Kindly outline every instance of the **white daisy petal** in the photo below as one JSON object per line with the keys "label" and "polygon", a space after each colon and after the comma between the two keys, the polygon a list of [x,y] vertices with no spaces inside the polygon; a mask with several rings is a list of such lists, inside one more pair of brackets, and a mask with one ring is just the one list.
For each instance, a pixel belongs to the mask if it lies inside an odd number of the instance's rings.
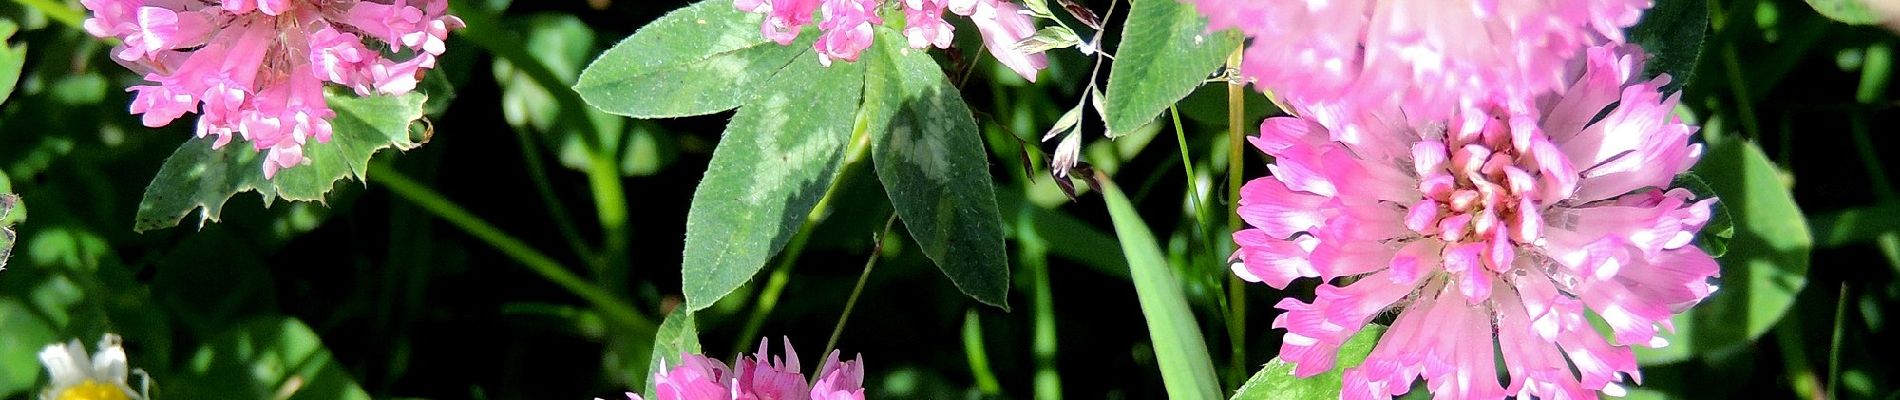
{"label": "white daisy petal", "polygon": [[77,339],[65,344],[55,344],[47,346],[39,355],[42,363],[49,373],[51,386],[56,388],[73,385],[82,382],[91,376],[92,369],[89,358],[83,346]]}
{"label": "white daisy petal", "polygon": [[96,354],[92,357],[92,376],[103,382],[113,382],[122,383],[126,382],[128,366],[127,357],[121,344],[121,337],[111,334],[106,334],[101,340]]}

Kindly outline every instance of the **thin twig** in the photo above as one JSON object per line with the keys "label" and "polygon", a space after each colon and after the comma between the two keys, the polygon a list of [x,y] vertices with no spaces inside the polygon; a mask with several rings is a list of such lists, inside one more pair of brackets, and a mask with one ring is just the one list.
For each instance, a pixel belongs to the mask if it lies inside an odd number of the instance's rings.
{"label": "thin twig", "polygon": [[958,89],[961,90],[972,76],[974,72],[979,66],[980,61],[987,52],[987,47],[983,46],[979,46],[976,55],[972,57],[967,67],[959,79],[957,85]]}
{"label": "thin twig", "polygon": [[[849,317],[860,297],[871,273],[881,255],[885,239],[890,235],[898,214],[892,213],[880,233],[874,237],[874,246],[861,274],[848,299],[823,352],[820,353],[820,357],[828,357],[831,352],[836,349],[836,345],[841,336]],[[818,373],[813,373],[813,379],[818,378]]]}
{"label": "thin twig", "polygon": [[1186,183],[1192,205],[1194,209],[1194,217],[1201,231],[1209,228],[1207,218],[1202,211],[1205,204],[1201,199],[1197,182],[1198,176],[1194,168],[1190,153],[1188,142],[1185,138],[1185,131],[1176,106],[1170,105],[1169,110],[1176,136],[1182,160],[1182,164],[1187,181]]}
{"label": "thin twig", "polygon": [[652,322],[606,290],[587,281],[538,250],[474,215],[440,194],[415,181],[398,171],[380,163],[373,164],[368,175],[370,181],[387,188],[398,197],[410,201],[427,212],[449,223],[527,267],[533,272],[589,302],[612,320],[621,322],[641,332],[651,333],[656,327]]}
{"label": "thin twig", "polygon": [[1844,346],[1843,342],[1846,311],[1849,297],[1849,287],[1844,281],[1840,286],[1840,291],[1838,299],[1831,338],[1832,345],[1829,354],[1829,373],[1826,395],[1827,399],[1836,399],[1840,378],[1840,366],[1841,350]]}
{"label": "thin twig", "polygon": [[570,86],[569,77],[554,73],[552,69],[529,54],[515,34],[503,30],[499,15],[464,2],[449,2],[450,11],[467,22],[467,27],[456,31],[457,36],[485,49],[495,57],[505,60],[533,82],[548,90],[561,110],[560,116],[569,129],[579,130],[582,144],[586,147],[588,166],[585,170],[594,199],[598,218],[606,238],[603,251],[609,265],[628,266],[631,230],[628,224],[628,199],[620,180],[618,164],[619,148],[609,148],[602,140],[603,133],[583,111],[591,107]]}
{"label": "thin twig", "polygon": [[546,206],[557,228],[579,258],[590,265],[603,262],[589,246],[580,233],[565,205],[554,192],[543,163],[538,144],[525,130],[515,129],[525,165],[539,195]]}

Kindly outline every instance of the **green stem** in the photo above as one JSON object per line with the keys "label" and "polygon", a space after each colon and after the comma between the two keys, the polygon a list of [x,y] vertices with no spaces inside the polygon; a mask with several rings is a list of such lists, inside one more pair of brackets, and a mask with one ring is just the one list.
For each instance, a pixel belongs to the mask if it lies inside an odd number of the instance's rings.
{"label": "green stem", "polygon": [[606,237],[605,254],[610,265],[625,265],[628,259],[627,197],[621,185],[617,161],[618,150],[603,143],[601,130],[587,116],[588,105],[570,87],[568,80],[532,56],[513,34],[501,30],[503,25],[498,16],[467,2],[450,2],[451,11],[464,20],[467,27],[456,32],[458,36],[487,50],[494,56],[505,60],[551,94],[562,112],[563,124],[579,131],[589,159],[587,173],[601,224]]}
{"label": "green stem", "polygon": [[[1876,194],[1881,199],[1888,202],[1900,200],[1900,195],[1897,195],[1869,133],[1869,119],[1868,112],[1863,110],[1852,111],[1850,117],[1851,133],[1856,150],[1870,177]],[[1864,105],[1877,105],[1881,100],[1889,83],[1892,60],[1891,50],[1886,43],[1876,43],[1866,48],[1861,79],[1856,96],[1857,102]]]}
{"label": "green stem", "polygon": [[1804,346],[1806,342],[1802,337],[1800,317],[1791,313],[1775,326],[1775,336],[1780,349],[1791,387],[1798,398],[1820,400],[1824,399],[1825,391],[1816,375]]}
{"label": "green stem", "polygon": [[56,0],[15,0],[18,3],[40,11],[45,14],[48,18],[74,29],[83,29],[84,14]]}
{"label": "green stem", "polygon": [[[1722,60],[1736,106],[1737,116],[1749,138],[1759,140],[1761,136],[1761,128],[1754,112],[1749,86],[1742,70],[1740,58],[1732,39],[1724,39],[1720,46]],[[1720,0],[1709,0],[1711,18],[1710,22],[1718,37],[1731,38],[1734,36],[1728,33],[1728,15],[1724,13]]]}
{"label": "green stem", "polygon": [[861,295],[871,273],[881,255],[885,240],[890,234],[898,216],[893,212],[887,219],[886,224],[875,239],[875,244],[859,278],[850,294],[824,350],[820,357],[825,357],[835,349],[851,314]]}
{"label": "green stem", "polygon": [[[1228,180],[1228,205],[1229,231],[1238,231],[1242,225],[1237,211],[1244,174],[1244,138],[1246,131],[1244,117],[1245,109],[1244,82],[1238,80],[1228,83],[1228,123],[1229,127]],[[1230,388],[1235,387],[1246,378],[1246,313],[1245,282],[1235,275],[1228,274],[1228,316],[1225,320],[1230,342],[1230,360],[1226,382]],[[1229,57],[1227,63],[1230,68],[1237,68],[1242,62],[1242,47],[1236,49]]]}
{"label": "green stem", "polygon": [[1840,379],[1840,362],[1841,350],[1844,346],[1843,342],[1846,312],[1849,296],[1849,287],[1844,281],[1840,286],[1840,291],[1835,312],[1833,329],[1831,336],[1832,343],[1829,354],[1829,375],[1826,395],[1828,399],[1837,399],[1836,395]]}
{"label": "green stem", "polygon": [[[1856,151],[1870,177],[1875,194],[1884,203],[1890,203],[1900,199],[1874,146],[1870,133],[1869,111],[1855,110],[1850,112],[1850,130]],[[1875,43],[1866,50],[1861,79],[1856,95],[1857,102],[1864,105],[1876,105],[1881,101],[1889,83],[1892,60],[1891,47],[1885,43]],[[1837,301],[1828,362],[1828,380],[1825,395],[1831,399],[1837,398],[1840,376],[1841,357],[1846,321],[1846,311],[1849,300],[1849,286],[1843,281]],[[1900,269],[1900,236],[1890,231],[1876,237],[1877,246],[1886,257],[1891,267]]]}
{"label": "green stem", "polygon": [[[630,228],[628,224],[627,199],[622,184],[616,159],[613,155],[616,151],[597,147],[590,159],[587,173],[597,212],[605,238],[604,249],[605,263],[609,266],[621,266],[630,267],[629,262]],[[619,275],[619,279],[627,278]]]}
{"label": "green stem", "polygon": [[1201,200],[1199,188],[1197,184],[1198,176],[1195,172],[1184,130],[1177,108],[1171,104],[1169,109],[1181,155],[1181,159],[1186,179],[1187,188],[1194,212],[1194,217],[1201,230],[1206,230],[1209,226],[1206,215],[1203,211],[1205,203]]}
{"label": "green stem", "polygon": [[[1244,85],[1241,81],[1231,81],[1228,86],[1228,126],[1229,130],[1228,163],[1228,213],[1230,230],[1238,230],[1242,225],[1236,214],[1243,180],[1244,167],[1244,138],[1247,132],[1244,119],[1245,108]],[[1242,50],[1237,48],[1229,57],[1227,63],[1234,69],[1242,62]]]}
{"label": "green stem", "polygon": [[395,195],[413,203],[427,212],[445,221],[493,247],[549,281],[588,301],[608,317],[640,332],[652,332],[655,328],[652,322],[608,292],[574,274],[551,258],[467,211],[443,196],[384,164],[374,163],[368,175],[370,181],[388,188]]}
{"label": "green stem", "polygon": [[1057,352],[1057,329],[1053,307],[1053,296],[1048,268],[1047,245],[1034,229],[1033,219],[1026,205],[1018,219],[1019,259],[1030,271],[1033,288],[1032,303],[1034,317],[1032,351],[1036,365],[1034,380],[1035,398],[1039,400],[1060,400],[1062,391],[1060,376],[1056,368]]}
{"label": "green stem", "polygon": [[[1851,132],[1857,152],[1869,175],[1876,195],[1884,203],[1900,202],[1900,195],[1895,189],[1884,165],[1873,144],[1870,133],[1870,112],[1867,108],[1850,111]],[[1879,106],[1890,82],[1893,59],[1891,46],[1884,42],[1877,42],[1865,49],[1861,80],[1855,97],[1859,104],[1871,107]],[[1900,233],[1890,231],[1881,234],[1874,240],[1892,268],[1900,271]]]}
{"label": "green stem", "polygon": [[962,330],[962,335],[966,357],[979,391],[986,395],[994,396],[1000,393],[1000,384],[988,362],[987,351],[982,332],[980,315],[973,309],[967,311]]}
{"label": "green stem", "polygon": [[1869,175],[1874,192],[1883,202],[1892,202],[1900,199],[1890,181],[1878,150],[1874,145],[1869,132],[1869,117],[1863,111],[1854,111],[1849,119],[1850,125],[1850,132],[1856,152]]}
{"label": "green stem", "polygon": [[564,204],[554,193],[543,163],[538,145],[528,132],[520,129],[515,129],[528,173],[557,227],[578,257],[591,264],[601,262],[587,245]]}
{"label": "green stem", "polygon": [[1885,42],[1876,42],[1868,46],[1864,53],[1861,81],[1856,93],[1856,100],[1862,104],[1875,105],[1881,102],[1890,83],[1893,60],[1891,44]]}
{"label": "green stem", "polygon": [[963,72],[958,80],[957,86],[959,90],[963,88],[968,81],[973,75],[975,70],[979,68],[979,63],[987,52],[987,47],[978,47],[977,51],[969,63],[968,68]]}
{"label": "green stem", "polygon": [[1745,78],[1742,70],[1738,52],[1732,44],[1724,44],[1722,49],[1726,71],[1736,104],[1738,116],[1748,137],[1757,139],[1761,137],[1761,129],[1757,120]]}

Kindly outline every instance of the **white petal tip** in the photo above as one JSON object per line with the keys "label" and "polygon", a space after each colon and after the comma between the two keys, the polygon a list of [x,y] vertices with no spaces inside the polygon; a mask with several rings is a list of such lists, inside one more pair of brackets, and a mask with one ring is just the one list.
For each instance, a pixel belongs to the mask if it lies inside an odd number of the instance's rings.
{"label": "white petal tip", "polygon": [[1627,390],[1619,384],[1611,383],[1605,386],[1601,392],[1605,395],[1613,397],[1625,397],[1627,394]]}

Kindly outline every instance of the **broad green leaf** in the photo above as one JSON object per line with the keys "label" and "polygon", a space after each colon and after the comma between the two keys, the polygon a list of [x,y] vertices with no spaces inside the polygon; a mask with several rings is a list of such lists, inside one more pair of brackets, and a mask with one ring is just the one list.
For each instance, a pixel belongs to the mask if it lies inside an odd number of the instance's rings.
{"label": "broad green leaf", "polygon": [[0,18],[0,104],[5,103],[18,82],[27,53],[25,43],[16,46],[7,44],[8,40],[17,30],[17,25],[10,20]]}
{"label": "broad green leaf", "polygon": [[1133,131],[1147,123],[1200,86],[1236,47],[1236,40],[1225,32],[1208,32],[1205,19],[1191,7],[1174,0],[1135,1],[1125,24],[1123,35],[1109,78],[1106,103],[1108,127],[1111,136]]}
{"label": "broad green leaf", "polygon": [[328,103],[337,115],[332,121],[333,133],[330,143],[308,143],[303,148],[308,164],[280,170],[274,179],[263,178],[262,167],[264,153],[256,151],[245,142],[234,141],[220,149],[211,149],[212,138],[195,138],[187,141],[163,164],[141,201],[134,230],[145,231],[175,226],[187,215],[198,209],[204,221],[217,221],[224,203],[239,192],[258,191],[267,205],[279,198],[294,201],[322,201],[337,181],[352,178],[361,180],[367,171],[370,158],[381,149],[392,147],[405,150],[419,146],[411,138],[410,124],[422,117],[422,108],[426,96],[420,93],[398,96],[357,97],[331,91]]}
{"label": "broad green leaf", "polygon": [[1222,393],[1197,321],[1167,260],[1149,229],[1130,202],[1109,179],[1100,176],[1100,189],[1128,264],[1166,389],[1171,399],[1218,399]]}
{"label": "broad green leaf", "polygon": [[811,47],[809,38],[786,46],[768,40],[760,33],[761,15],[740,11],[726,0],[708,0],[672,12],[649,24],[604,53],[583,71],[574,89],[591,105],[609,113],[639,118],[662,118],[709,114],[738,107],[756,92],[753,88],[768,83],[773,74]]}
{"label": "broad green leaf", "polygon": [[665,371],[664,366],[669,367],[681,365],[682,353],[698,354],[702,352],[699,341],[695,320],[692,313],[684,308],[677,308],[666,317],[658,329],[655,336],[644,389],[645,398],[655,398],[655,383],[652,377]]}
{"label": "broad green leaf", "polygon": [[841,164],[844,151],[856,125],[858,107],[863,83],[863,70],[859,63],[834,63],[830,68],[820,66],[813,52],[792,60],[755,98],[739,110],[729,124],[694,195],[687,218],[682,287],[688,310],[701,310],[745,283],[775,254],[781,250],[826,191]]}
{"label": "broad green leaf", "polygon": [[1867,6],[1863,1],[1892,1],[1890,0],[1804,0],[1815,10],[1822,15],[1839,22],[1854,25],[1869,25],[1883,22],[1883,18]]}
{"label": "broad green leaf", "polygon": [[1666,93],[1676,91],[1691,80],[1701,53],[1701,49],[1708,26],[1709,15],[1708,2],[1700,0],[1658,0],[1653,7],[1645,12],[1638,24],[1628,29],[1629,41],[1640,45],[1651,56],[1646,65],[1645,76],[1651,76],[1666,73],[1672,77],[1670,83],[1663,89]]}
{"label": "broad green leaf", "polygon": [[1734,236],[1728,243],[1728,253],[1720,260],[1722,268],[1718,291],[1688,312],[1672,318],[1678,333],[1668,337],[1670,345],[1660,349],[1636,347],[1639,360],[1646,364],[1668,363],[1748,343],[1772,328],[1793,305],[1797,294],[1805,285],[1813,239],[1806,222],[1779,170],[1756,145],[1740,140],[1725,140],[1711,145],[1695,169],[1695,173],[1707,182],[1732,213]]}
{"label": "broad green leaf", "polygon": [[1332,400],[1340,398],[1343,381],[1343,371],[1357,366],[1364,361],[1387,328],[1376,324],[1369,324],[1345,342],[1337,351],[1338,361],[1332,370],[1315,376],[1303,378],[1294,376],[1295,365],[1275,357],[1241,386],[1231,399],[1236,400],[1257,400],[1274,399],[1297,400]]}
{"label": "broad green leaf", "polygon": [[193,376],[175,377],[164,388],[166,397],[181,398],[332,399],[369,400],[370,396],[359,386],[344,366],[336,362],[315,331],[294,318],[264,317],[246,323],[211,340],[199,348],[189,361]]}
{"label": "broad green leaf", "polygon": [[54,330],[41,318],[37,317],[29,306],[10,298],[0,298],[0,327],[4,327],[6,333],[0,336],[0,364],[9,367],[0,369],[0,397],[13,398],[15,394],[25,393],[36,388],[43,370],[36,354],[46,346],[61,341]]}
{"label": "broad green leaf", "polygon": [[928,54],[904,47],[902,37],[889,30],[882,30],[874,49],[863,62],[867,68],[864,107],[872,142],[872,153],[875,169],[899,217],[925,254],[966,294],[982,302],[1007,309],[1007,293],[1010,282],[1001,219],[989,173],[988,158],[970,110],[935,61]]}

